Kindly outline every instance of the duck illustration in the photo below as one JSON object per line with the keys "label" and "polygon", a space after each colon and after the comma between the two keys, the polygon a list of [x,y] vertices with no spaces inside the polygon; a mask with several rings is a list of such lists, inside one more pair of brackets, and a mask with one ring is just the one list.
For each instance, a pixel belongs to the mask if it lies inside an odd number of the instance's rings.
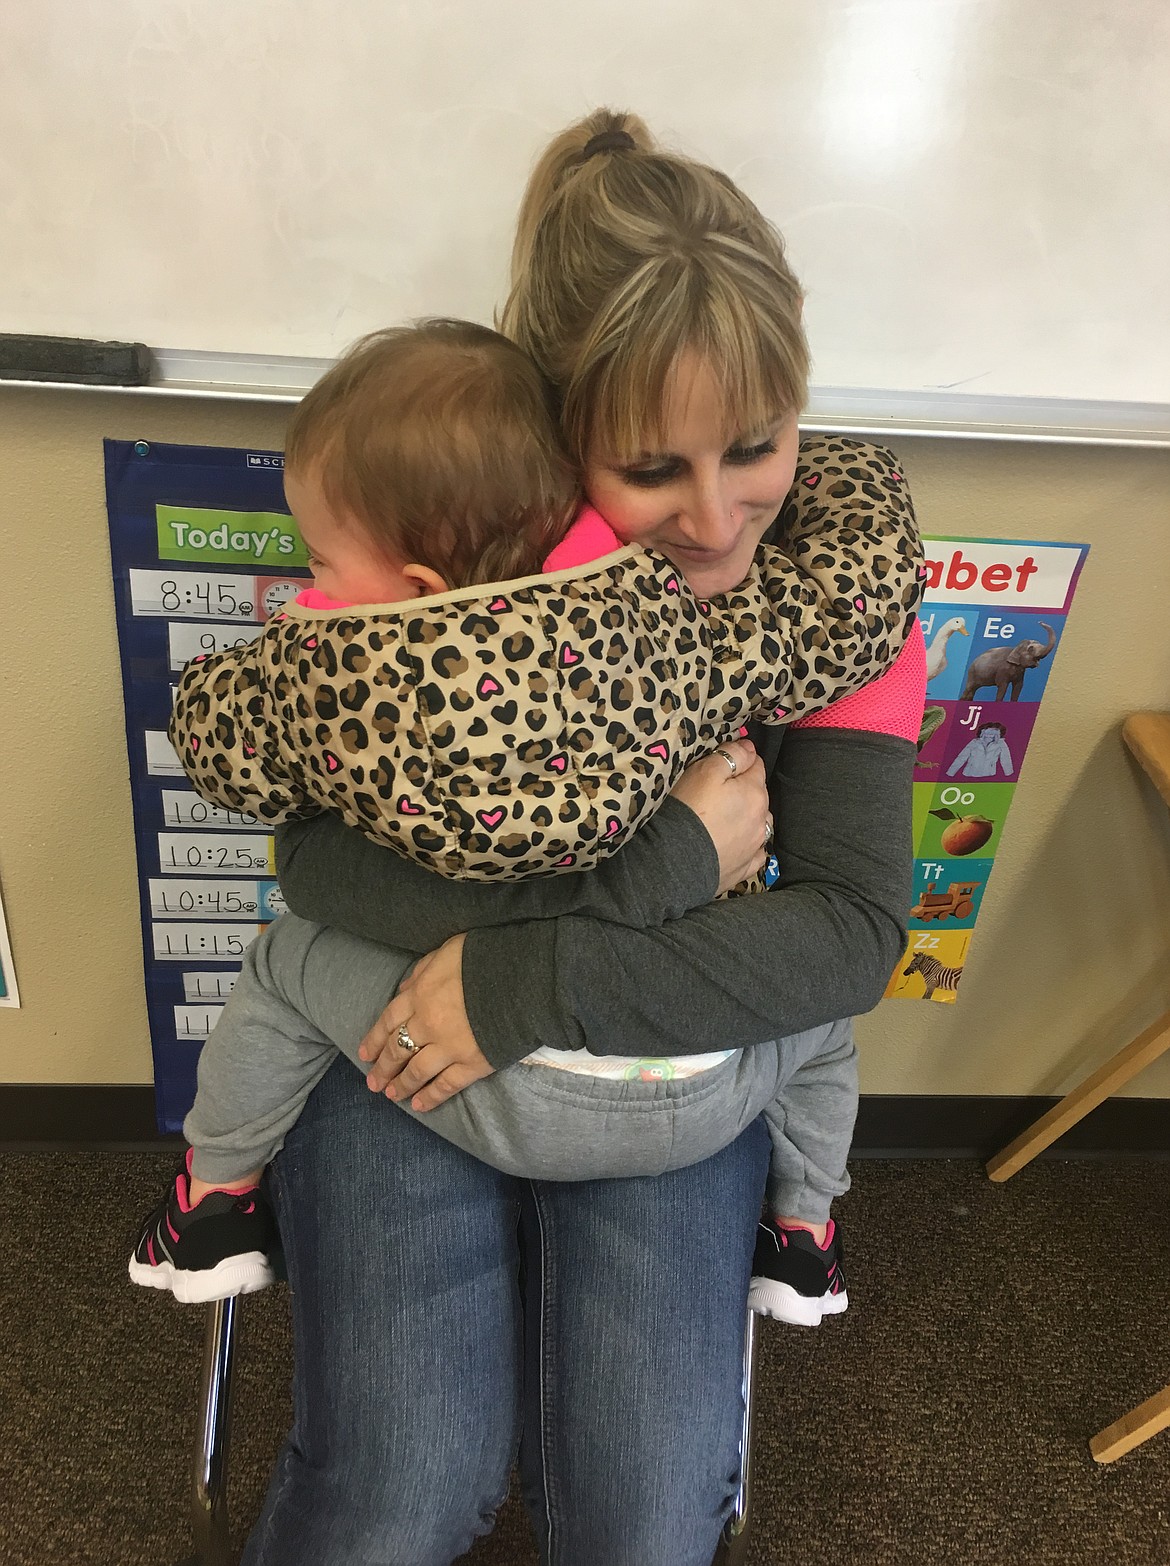
{"label": "duck illustration", "polygon": [[946,646],[951,634],[969,635],[964,620],[960,617],[953,617],[942,625],[932,639],[926,651],[926,668],[928,684],[947,668]]}

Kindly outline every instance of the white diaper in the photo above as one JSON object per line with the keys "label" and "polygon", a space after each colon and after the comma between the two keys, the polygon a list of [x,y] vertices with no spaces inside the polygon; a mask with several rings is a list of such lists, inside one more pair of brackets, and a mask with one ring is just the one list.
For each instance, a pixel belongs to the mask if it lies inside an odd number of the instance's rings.
{"label": "white diaper", "polygon": [[520,1063],[542,1065],[579,1074],[618,1080],[675,1080],[696,1076],[712,1069],[731,1057],[736,1051],[729,1050],[679,1057],[653,1058],[632,1058],[628,1056],[598,1056],[584,1050],[561,1050],[543,1047],[523,1059]]}

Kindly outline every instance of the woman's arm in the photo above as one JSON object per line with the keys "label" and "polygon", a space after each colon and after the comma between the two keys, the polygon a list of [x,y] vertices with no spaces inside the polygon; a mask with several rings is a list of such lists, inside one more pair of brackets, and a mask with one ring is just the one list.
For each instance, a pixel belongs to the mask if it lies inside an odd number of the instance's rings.
{"label": "woman's arm", "polygon": [[592,870],[521,881],[465,882],[446,879],[387,848],[375,844],[331,814],[277,828],[277,874],[288,907],[299,916],[407,951],[429,953],[453,935],[475,928],[573,915],[623,925],[660,924],[710,900],[719,878],[716,850],[696,814],[669,798],[655,817],[618,852]]}
{"label": "woman's arm", "polygon": [[768,807],[763,768],[749,744],[734,741],[723,749],[738,762],[738,771],[729,774],[723,756],[705,757],[688,767],[658,811],[617,853],[590,870],[516,881],[454,882],[370,841],[332,816],[289,825],[277,831],[277,869],[286,900],[295,913],[407,951],[429,953],[453,936],[473,928],[571,916],[638,927],[661,925],[704,903],[760,868]]}
{"label": "woman's arm", "polygon": [[539,931],[527,926],[469,933],[461,951],[462,997],[469,1026],[484,1056],[498,1069],[543,1044],[603,1053],[698,1054],[717,1046],[750,1045],[873,1008],[903,950],[912,876],[911,784],[925,691],[925,654],[918,624],[892,668],[869,685],[788,730],[771,781],[781,879],[768,893],[703,908],[659,930],[617,933],[575,918]]}
{"label": "woman's arm", "polygon": [[[782,879],[770,892],[703,907],[657,930],[634,930],[580,917],[498,926],[449,941],[415,969],[409,999],[391,1005],[381,1021],[391,1028],[407,1017],[415,1036],[437,1047],[451,1037],[496,1069],[515,1062],[540,1045],[637,1054],[700,1053],[718,1046],[749,1045],[870,1009],[880,997],[903,948],[911,890],[911,789],[925,685],[923,638],[917,625],[894,666],[870,685],[788,731],[771,781]],[[438,975],[425,1000],[415,981],[426,964]],[[428,1077],[412,1065],[407,1069],[412,1091]]]}
{"label": "woman's arm", "polygon": [[788,733],[771,783],[781,880],[767,893],[709,905],[658,929],[627,930],[580,918],[471,931],[463,944],[462,977],[468,1022],[484,1054],[498,1069],[543,1046],[640,1055],[702,1053],[714,1048],[751,1045],[873,1008],[905,946],[905,916],[911,901],[911,788],[915,748],[903,739],[818,728]]}
{"label": "woman's arm", "polygon": [[[422,1111],[433,1108],[478,1078],[524,1057],[537,1043],[549,1041],[602,1053],[699,1054],[722,1042],[748,1045],[872,1007],[902,951],[904,914],[909,905],[909,790],[914,750],[907,739],[823,731],[790,734],[778,793],[793,823],[792,850],[784,887],[705,908],[658,931],[622,931],[577,918],[457,936],[421,959],[362,1044],[374,1084]],[[405,1022],[421,1048],[408,1056],[398,1046],[398,1027]],[[860,818],[874,842],[860,853],[853,832]]]}

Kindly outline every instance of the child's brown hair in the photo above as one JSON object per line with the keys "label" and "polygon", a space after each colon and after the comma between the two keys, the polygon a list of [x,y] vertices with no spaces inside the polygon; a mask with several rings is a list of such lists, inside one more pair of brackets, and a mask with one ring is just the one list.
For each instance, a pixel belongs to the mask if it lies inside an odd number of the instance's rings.
{"label": "child's brown hair", "polygon": [[286,470],[315,479],[331,509],[354,520],[399,563],[421,563],[439,572],[453,588],[538,573],[546,556],[564,535],[579,501],[578,484],[558,433],[549,390],[534,362],[512,342],[486,327],[458,320],[430,319],[411,326],[376,331],[358,341],[307,394],[293,416],[286,439]]}

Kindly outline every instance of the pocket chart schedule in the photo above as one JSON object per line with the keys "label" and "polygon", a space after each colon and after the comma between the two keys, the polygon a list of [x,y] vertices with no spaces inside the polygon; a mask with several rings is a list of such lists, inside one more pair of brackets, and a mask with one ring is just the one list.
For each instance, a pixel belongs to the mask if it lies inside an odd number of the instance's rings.
{"label": "pocket chart schedule", "polygon": [[208,805],[192,790],[166,734],[177,676],[189,658],[253,639],[266,619],[307,584],[306,553],[285,506],[280,453],[109,440],[105,442],[106,485],[118,634],[122,669],[143,933],[145,977],[160,1130],[177,1132],[193,1099],[198,1053],[233,984],[246,946],[281,909],[271,830],[250,816]]}

